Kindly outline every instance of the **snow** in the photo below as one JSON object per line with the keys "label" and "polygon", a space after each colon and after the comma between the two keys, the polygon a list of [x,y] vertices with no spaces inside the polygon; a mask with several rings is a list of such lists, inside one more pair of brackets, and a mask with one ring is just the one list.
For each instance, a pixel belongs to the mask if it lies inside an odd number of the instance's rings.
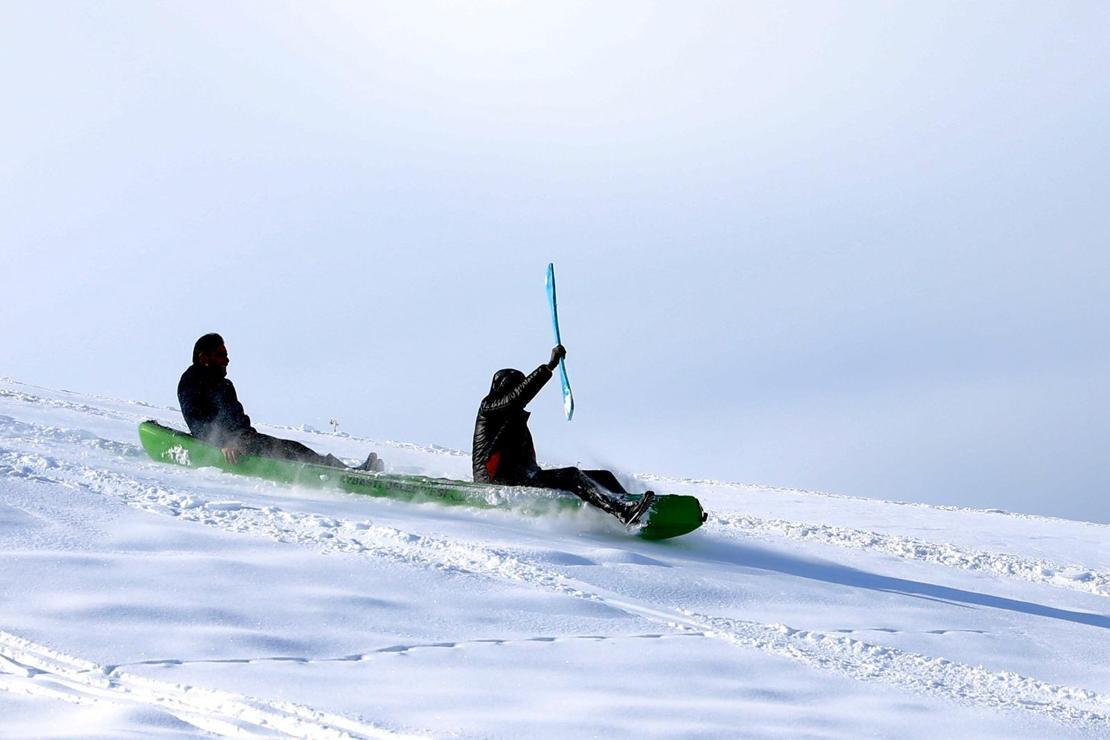
{"label": "snow", "polygon": [[[1100,524],[732,483],[639,476],[653,490],[698,495],[711,515],[703,529],[672,541],[648,542],[627,535],[614,520],[593,511],[553,511],[549,516],[390,501],[329,490],[307,490],[219,472],[155,463],[138,446],[136,427],[145,418],[182,428],[176,410],[0,379],[0,736],[87,737],[267,734],[307,737],[451,736],[456,737],[1110,737],[1110,527]],[[376,449],[392,471],[467,479],[469,456],[450,449],[316,432],[309,426],[260,427],[357,462]]]}

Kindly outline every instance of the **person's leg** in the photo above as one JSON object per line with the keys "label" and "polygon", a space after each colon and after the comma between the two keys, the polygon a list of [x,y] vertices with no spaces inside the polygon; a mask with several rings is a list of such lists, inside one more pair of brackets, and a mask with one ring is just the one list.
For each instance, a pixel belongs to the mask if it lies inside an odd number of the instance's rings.
{"label": "person's leg", "polygon": [[[655,492],[647,491],[640,496],[638,500],[630,503],[621,502],[623,512],[620,518],[627,524],[634,524],[640,521],[645,513],[652,508],[655,497]],[[606,470],[588,470],[582,472],[597,484],[607,489],[612,493],[623,494],[628,493],[613,473]]]}
{"label": "person's leg", "polygon": [[590,477],[576,467],[540,470],[525,484],[543,488],[551,488],[571,491],[585,501],[609,513],[622,518],[626,511],[627,506],[611,497]]}
{"label": "person's leg", "polygon": [[306,462],[330,467],[345,468],[344,464],[332,455],[322,456],[303,444],[297,441],[278,438],[259,433],[250,436],[249,440],[245,440],[245,451],[259,456],[293,461]]}
{"label": "person's leg", "polygon": [[603,488],[611,492],[618,493],[629,493],[620,483],[614,474],[607,470],[584,470],[583,473]]}

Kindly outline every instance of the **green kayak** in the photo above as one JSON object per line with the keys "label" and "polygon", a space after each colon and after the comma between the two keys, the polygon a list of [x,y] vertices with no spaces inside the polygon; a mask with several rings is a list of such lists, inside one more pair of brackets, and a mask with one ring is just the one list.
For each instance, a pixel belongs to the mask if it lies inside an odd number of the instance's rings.
{"label": "green kayak", "polygon": [[[582,507],[586,504],[570,492],[533,488],[500,486],[439,478],[341,469],[299,462],[245,455],[234,465],[227,463],[219,449],[187,434],[152,421],[145,421],[139,424],[139,435],[142,446],[153,460],[191,467],[214,467],[229,472],[273,481],[318,488],[331,487],[353,493],[411,501],[437,501],[442,503],[487,508],[511,506],[515,510],[537,515],[557,509]],[[695,496],[658,494],[634,534],[647,539],[664,539],[686,534],[700,527],[706,516]],[[626,501],[640,500],[639,494],[626,494]]]}

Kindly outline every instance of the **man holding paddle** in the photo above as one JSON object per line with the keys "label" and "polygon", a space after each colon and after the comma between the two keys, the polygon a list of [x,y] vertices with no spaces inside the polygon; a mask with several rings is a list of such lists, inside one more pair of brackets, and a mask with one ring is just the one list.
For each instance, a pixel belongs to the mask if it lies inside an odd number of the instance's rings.
{"label": "man holding paddle", "polygon": [[527,425],[530,414],[525,408],[551,378],[554,370],[566,354],[565,348],[560,343],[553,348],[549,362],[542,364],[526,377],[520,370],[509,368],[500,370],[494,375],[489,393],[480,404],[475,424],[472,452],[473,477],[475,481],[507,485],[522,485],[571,491],[587,502],[615,516],[626,525],[635,525],[654,500],[654,493],[648,492],[636,502],[628,504],[613,494],[627,493],[613,474],[605,470],[583,471],[575,467],[543,469],[538,465],[533,440]]}

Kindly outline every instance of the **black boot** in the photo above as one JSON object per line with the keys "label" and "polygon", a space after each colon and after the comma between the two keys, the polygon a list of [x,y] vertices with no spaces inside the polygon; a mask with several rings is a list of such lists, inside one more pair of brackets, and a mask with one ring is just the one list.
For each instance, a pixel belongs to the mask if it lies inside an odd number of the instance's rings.
{"label": "black boot", "polygon": [[357,470],[369,472],[382,472],[384,469],[384,463],[375,452],[371,452],[364,463],[354,468]]}
{"label": "black boot", "polygon": [[628,506],[622,514],[621,519],[626,526],[633,526],[639,523],[644,514],[651,508],[655,498],[655,493],[651,491],[645,492],[640,500]]}

